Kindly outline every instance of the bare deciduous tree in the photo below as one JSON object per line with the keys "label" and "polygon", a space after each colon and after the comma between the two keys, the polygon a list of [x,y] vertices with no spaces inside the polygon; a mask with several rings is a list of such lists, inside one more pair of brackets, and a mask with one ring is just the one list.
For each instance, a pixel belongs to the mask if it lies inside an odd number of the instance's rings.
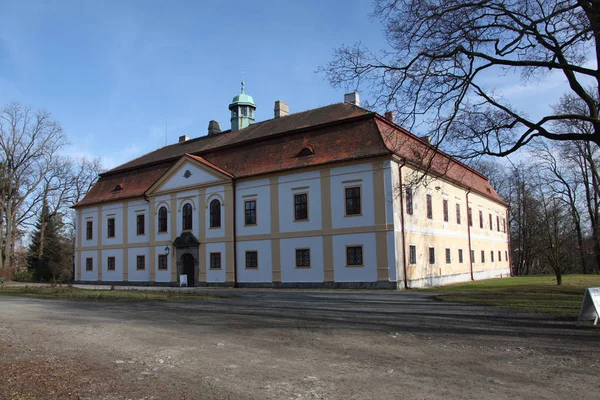
{"label": "bare deciduous tree", "polygon": [[[539,137],[558,141],[573,140],[600,144],[600,122],[598,118],[598,92],[600,76],[600,3],[595,0],[566,0],[548,1],[525,0],[375,0],[374,16],[382,19],[389,45],[379,53],[360,44],[337,48],[332,61],[321,69],[334,86],[368,86],[373,93],[374,102],[369,106],[395,110],[401,124],[410,129],[421,117],[437,145],[447,138],[458,150],[455,155],[471,157],[483,154],[502,156],[508,155]],[[538,119],[533,119],[510,104],[496,88],[507,83],[506,73],[518,73],[524,81],[533,80],[552,71],[560,73],[568,83],[571,95],[579,99],[585,107],[584,112],[552,112]],[[556,130],[556,121],[576,121],[591,124],[591,132]],[[595,90],[585,89],[590,80]]]}
{"label": "bare deciduous tree", "polygon": [[66,137],[59,123],[54,120],[48,112],[42,111],[35,112],[19,103],[11,103],[0,110],[0,159],[2,184],[0,188],[0,231],[2,235],[2,241],[0,245],[0,267],[10,265],[15,241],[19,235],[19,228],[31,217],[37,206],[36,195],[46,176],[58,150],[66,143]]}

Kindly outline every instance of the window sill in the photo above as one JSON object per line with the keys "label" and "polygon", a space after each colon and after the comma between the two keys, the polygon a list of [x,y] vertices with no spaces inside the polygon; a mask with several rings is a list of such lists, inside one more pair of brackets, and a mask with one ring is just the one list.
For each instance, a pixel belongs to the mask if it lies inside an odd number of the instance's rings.
{"label": "window sill", "polygon": [[299,269],[311,269],[311,266],[297,266],[294,268]]}
{"label": "window sill", "polygon": [[357,214],[345,214],[344,217],[360,217],[364,215],[361,213]]}
{"label": "window sill", "polygon": [[209,267],[209,270],[220,270],[223,268],[221,267]]}
{"label": "window sill", "polygon": [[244,267],[244,269],[253,270],[257,270],[260,268],[256,267]]}
{"label": "window sill", "polygon": [[364,263],[363,265],[346,265],[346,268],[360,268],[364,267]]}
{"label": "window sill", "polygon": [[307,218],[308,219],[294,219],[293,222],[307,222],[311,221]]}

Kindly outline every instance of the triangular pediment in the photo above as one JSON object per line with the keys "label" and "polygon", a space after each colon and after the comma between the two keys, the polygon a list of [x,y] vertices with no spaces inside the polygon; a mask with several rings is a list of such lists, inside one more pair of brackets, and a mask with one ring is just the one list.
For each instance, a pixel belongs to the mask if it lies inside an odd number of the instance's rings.
{"label": "triangular pediment", "polygon": [[155,194],[177,190],[183,190],[196,187],[206,186],[223,182],[227,182],[231,180],[232,176],[225,171],[214,165],[199,157],[186,154],[172,167],[154,184],[148,189],[147,194]]}

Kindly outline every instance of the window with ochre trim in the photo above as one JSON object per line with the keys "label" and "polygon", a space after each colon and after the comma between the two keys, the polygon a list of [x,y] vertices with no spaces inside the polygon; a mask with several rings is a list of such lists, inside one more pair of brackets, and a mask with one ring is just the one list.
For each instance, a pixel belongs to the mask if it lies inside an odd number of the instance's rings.
{"label": "window with ochre trim", "polygon": [[158,269],[161,270],[167,270],[168,268],[168,259],[166,254],[159,254],[158,257]]}
{"label": "window with ochre trim", "polygon": [[219,252],[211,252],[210,255],[210,269],[220,269],[221,267],[221,253]]}
{"label": "window with ochre trim", "polygon": [[115,271],[116,269],[116,258],[113,256],[109,257],[107,257],[107,270],[110,271]]}
{"label": "window with ochre trim", "polygon": [[345,205],[346,215],[357,215],[361,214],[361,189],[360,185],[355,187],[349,187],[345,188]]}
{"label": "window with ochre trim", "polygon": [[193,226],[193,218],[192,205],[189,203],[187,203],[183,206],[182,211],[182,230],[192,230]]}
{"label": "window with ochre trim", "polygon": [[93,258],[86,258],[86,271],[93,271]]}
{"label": "window with ochre trim", "polygon": [[245,254],[245,268],[258,268],[258,258],[257,251],[246,251]]}
{"label": "window with ochre trim", "polygon": [[296,252],[296,267],[309,267],[311,266],[310,259],[310,249],[306,248],[307,249],[296,249],[295,254]]}
{"label": "window with ochre trim", "polygon": [[362,246],[348,246],[346,249],[346,254],[347,258],[346,265],[351,266],[362,266],[363,264],[363,250]]}
{"label": "window with ochre trim", "polygon": [[107,237],[110,238],[114,238],[115,236],[115,218],[108,218],[107,221]]}
{"label": "window with ochre trim", "polygon": [[137,235],[144,235],[145,233],[145,215],[143,214],[137,214],[136,217],[136,231]]}
{"label": "window with ochre trim", "polygon": [[139,270],[144,270],[145,268],[145,255],[137,255],[136,260],[136,269]]}
{"label": "window with ochre trim", "polygon": [[168,231],[168,216],[167,207],[163,206],[159,208],[158,215],[158,232],[162,233]]}
{"label": "window with ochre trim", "polygon": [[256,200],[247,200],[244,204],[245,218],[244,216],[245,225],[255,225],[257,220],[256,215]]}
{"label": "window with ochre trim", "polygon": [[294,220],[298,221],[301,220],[308,220],[308,196],[306,193],[294,194]]}

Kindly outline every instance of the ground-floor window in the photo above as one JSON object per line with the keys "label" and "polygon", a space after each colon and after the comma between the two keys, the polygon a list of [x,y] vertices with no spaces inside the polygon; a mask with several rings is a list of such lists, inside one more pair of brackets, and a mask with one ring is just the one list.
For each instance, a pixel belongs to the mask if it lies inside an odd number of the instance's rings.
{"label": "ground-floor window", "polygon": [[210,269],[220,269],[221,267],[221,253],[210,253]]}
{"label": "ground-floor window", "polygon": [[110,271],[114,271],[116,268],[116,261],[114,256],[107,258],[107,270]]}
{"label": "ground-floor window", "polygon": [[161,270],[167,270],[168,268],[167,255],[165,254],[162,254],[158,255],[158,269]]}
{"label": "ground-floor window", "polygon": [[348,246],[346,249],[347,262],[346,265],[351,266],[362,266],[363,264],[363,250],[362,246]]}
{"label": "ground-floor window", "polygon": [[482,249],[481,254],[481,263],[485,263],[485,253]]}
{"label": "ground-floor window", "polygon": [[494,262],[494,251],[491,251],[490,253],[491,255],[491,259],[490,257],[491,262]]}
{"label": "ground-floor window", "polygon": [[245,267],[248,268],[258,268],[258,260],[257,251],[246,251],[245,254]]}
{"label": "ground-floor window", "polygon": [[432,247],[430,247],[429,250],[429,264],[435,264],[435,249]]}
{"label": "ground-floor window", "polygon": [[93,258],[86,258],[86,271],[93,271]]}
{"label": "ground-floor window", "polygon": [[508,261],[508,253],[509,252],[505,251],[505,260]]}
{"label": "ground-floor window", "polygon": [[463,263],[463,251],[462,249],[458,249],[458,255],[459,263]]}
{"label": "ground-floor window", "polygon": [[446,248],[445,251],[445,255],[446,263],[449,264],[451,263],[451,250],[448,248]]}
{"label": "ground-floor window", "polygon": [[501,262],[501,251],[498,251],[498,261]]}
{"label": "ground-floor window", "polygon": [[416,264],[416,246],[412,245],[410,245],[409,248],[409,263],[412,264]]}
{"label": "ground-floor window", "polygon": [[144,270],[145,268],[145,255],[138,255],[136,258],[136,269],[139,270]]}
{"label": "ground-floor window", "polygon": [[310,267],[310,249],[296,249],[296,267]]}
{"label": "ground-floor window", "polygon": [[475,251],[473,250],[471,250],[470,255],[470,259],[471,263],[474,263],[475,261]]}

